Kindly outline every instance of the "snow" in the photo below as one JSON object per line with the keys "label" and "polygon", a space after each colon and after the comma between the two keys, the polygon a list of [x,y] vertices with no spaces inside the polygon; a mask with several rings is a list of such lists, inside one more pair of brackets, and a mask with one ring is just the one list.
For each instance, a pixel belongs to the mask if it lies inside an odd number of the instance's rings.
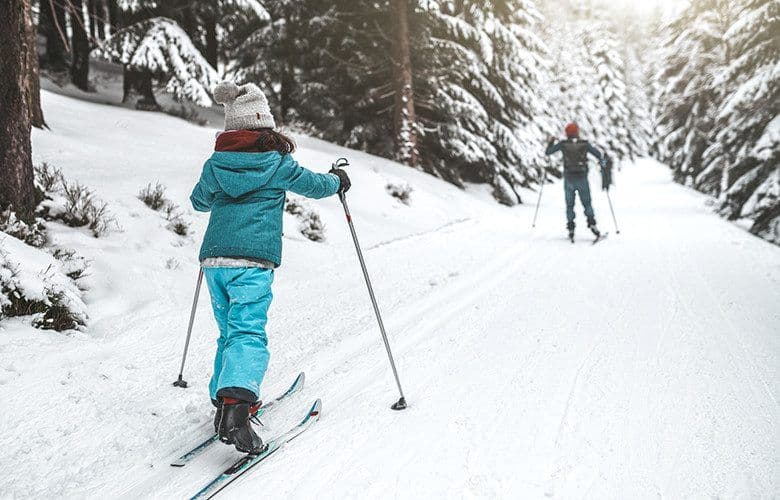
{"label": "snow", "polygon": [[[401,414],[387,408],[398,397],[338,199],[309,202],[325,223],[325,242],[311,242],[296,232],[297,219],[286,213],[285,264],[277,271],[269,329],[272,360],[263,388],[267,395],[283,389],[300,369],[308,372],[306,389],[266,418],[265,436],[284,429],[318,396],[324,400],[321,422],[224,492],[223,497],[313,498],[521,498],[778,497],[780,382],[780,249],[717,217],[705,204],[706,197],[673,183],[668,168],[646,159],[622,169],[611,197],[623,232],[593,247],[581,224],[575,246],[565,241],[561,184],[545,187],[537,228],[531,231],[534,203],[508,208],[495,203],[484,186],[462,190],[410,168],[310,138],[298,137],[300,163],[323,172],[339,157],[349,157],[353,186],[348,198],[410,406]],[[170,460],[207,433],[212,413],[206,389],[216,331],[207,297],[201,297],[185,372],[190,389],[174,388],[197,271],[197,249],[208,218],[186,209],[193,235],[182,238],[165,229],[166,221],[135,198],[150,181],[167,185],[167,197],[184,208],[216,132],[160,114],[132,111],[43,92],[43,105],[52,131],[34,131],[34,158],[61,167],[67,179],[82,182],[108,203],[123,230],[99,239],[57,224],[49,224],[54,241],[92,260],[85,298],[90,316],[87,331],[71,335],[34,330],[17,320],[0,323],[0,400],[4,401],[0,439],[0,497],[167,498],[190,495],[237,454],[221,444],[182,470],[168,467]],[[613,232],[606,197],[594,190],[595,209],[602,228]],[[414,190],[409,207],[385,192],[387,184],[407,184]],[[537,200],[534,192],[521,191],[525,200]]]}

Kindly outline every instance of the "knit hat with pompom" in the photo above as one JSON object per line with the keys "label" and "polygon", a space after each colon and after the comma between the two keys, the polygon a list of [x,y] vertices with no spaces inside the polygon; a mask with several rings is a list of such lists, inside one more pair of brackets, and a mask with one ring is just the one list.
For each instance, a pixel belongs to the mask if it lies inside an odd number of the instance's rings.
{"label": "knit hat with pompom", "polygon": [[239,130],[269,128],[274,129],[276,125],[267,100],[264,94],[256,85],[251,83],[239,86],[231,81],[223,81],[216,86],[213,92],[214,100],[218,103],[223,104],[225,109],[225,130]]}

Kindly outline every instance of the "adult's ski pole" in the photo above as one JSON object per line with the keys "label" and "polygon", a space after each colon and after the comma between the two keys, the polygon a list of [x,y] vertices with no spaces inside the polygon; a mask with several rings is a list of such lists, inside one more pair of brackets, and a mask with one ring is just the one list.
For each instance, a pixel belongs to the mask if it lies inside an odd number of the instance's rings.
{"label": "adult's ski pole", "polygon": [[172,384],[177,387],[186,388],[189,386],[183,378],[183,372],[191,336],[196,311],[203,277],[203,271],[201,267],[198,275],[192,307],[189,321],[183,354],[180,369],[177,380]]}
{"label": "adult's ski pole", "polygon": [[[362,252],[347,203],[345,193],[340,191],[339,198],[343,206],[345,214],[366,284],[386,350],[399,393],[400,399],[390,406],[394,410],[402,410],[408,407],[407,405],[400,381],[387,335],[366,266]],[[335,168],[342,168],[349,165],[348,160],[341,158],[332,166]]]}
{"label": "adult's ski pole", "polygon": [[609,193],[609,189],[607,189],[606,192],[610,208],[615,226],[617,235],[618,234],[620,234],[620,230],[619,230],[613,207]]}
{"label": "adult's ski pole", "polygon": [[535,228],[536,223],[543,192],[544,186],[546,182],[546,167],[543,172],[543,177],[536,206],[534,218],[533,222],[532,227]]}

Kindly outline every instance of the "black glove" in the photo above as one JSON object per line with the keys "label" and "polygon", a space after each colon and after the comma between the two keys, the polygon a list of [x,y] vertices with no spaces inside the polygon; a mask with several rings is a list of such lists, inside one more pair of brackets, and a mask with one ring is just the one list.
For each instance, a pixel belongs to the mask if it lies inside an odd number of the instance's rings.
{"label": "black glove", "polygon": [[340,182],[340,186],[338,192],[341,193],[345,193],[349,190],[351,186],[351,182],[345,170],[338,168],[333,168],[328,172],[335,175],[339,178]]}

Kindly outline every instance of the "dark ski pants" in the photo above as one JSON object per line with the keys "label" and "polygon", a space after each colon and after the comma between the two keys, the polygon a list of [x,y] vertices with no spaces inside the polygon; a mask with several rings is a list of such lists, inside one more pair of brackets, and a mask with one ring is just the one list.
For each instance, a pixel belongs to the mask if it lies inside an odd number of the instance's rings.
{"label": "dark ski pants", "polygon": [[592,206],[590,190],[587,175],[564,176],[564,185],[566,204],[567,228],[572,229],[575,227],[575,213],[574,209],[576,193],[579,193],[580,200],[584,208],[584,212],[588,225],[596,225],[595,216]]}

